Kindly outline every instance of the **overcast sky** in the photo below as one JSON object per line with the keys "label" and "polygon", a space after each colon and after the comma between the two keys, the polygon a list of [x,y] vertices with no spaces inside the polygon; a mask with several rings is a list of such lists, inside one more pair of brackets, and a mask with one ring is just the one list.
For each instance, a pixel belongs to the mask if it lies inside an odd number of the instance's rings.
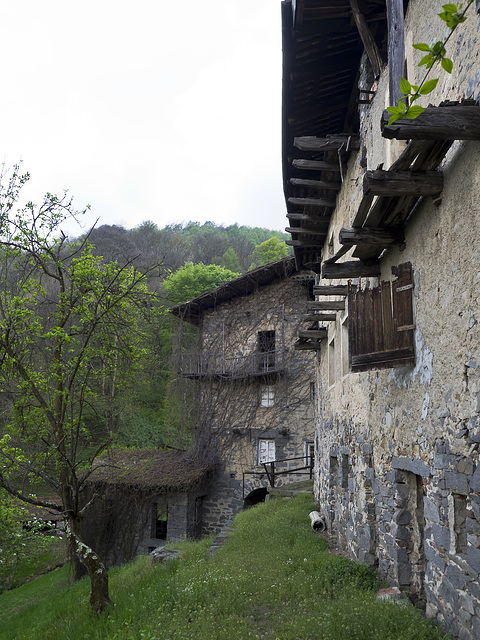
{"label": "overcast sky", "polygon": [[159,226],[189,220],[285,229],[286,222],[281,179],[281,35],[280,0],[206,0],[138,0],[128,3],[121,0],[16,0],[2,3],[0,25],[0,48],[2,93],[0,125],[1,157],[9,166],[23,159],[23,168],[31,174],[28,196],[37,202],[46,191],[60,193],[67,188],[79,210],[89,203],[93,207],[85,225],[100,217],[99,224],[117,224],[130,228],[150,219]]}

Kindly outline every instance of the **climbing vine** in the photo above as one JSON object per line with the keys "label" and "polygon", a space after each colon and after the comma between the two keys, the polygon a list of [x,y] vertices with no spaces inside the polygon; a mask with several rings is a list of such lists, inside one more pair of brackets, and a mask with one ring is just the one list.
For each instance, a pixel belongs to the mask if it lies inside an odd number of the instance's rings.
{"label": "climbing vine", "polygon": [[400,82],[400,91],[405,98],[399,100],[398,106],[391,106],[387,108],[391,116],[388,122],[389,127],[393,122],[403,118],[414,119],[425,111],[424,107],[414,104],[419,98],[432,92],[437,86],[439,78],[428,79],[432,69],[438,62],[447,73],[451,73],[453,68],[453,61],[446,56],[446,46],[456,28],[466,20],[466,12],[474,0],[467,0],[467,4],[462,11],[462,6],[449,3],[442,6],[443,11],[437,15],[445,22],[448,28],[447,35],[443,41],[439,40],[429,45],[425,43],[418,43],[413,45],[414,48],[425,53],[418,66],[426,66],[426,73],[420,85],[413,85],[403,77]]}

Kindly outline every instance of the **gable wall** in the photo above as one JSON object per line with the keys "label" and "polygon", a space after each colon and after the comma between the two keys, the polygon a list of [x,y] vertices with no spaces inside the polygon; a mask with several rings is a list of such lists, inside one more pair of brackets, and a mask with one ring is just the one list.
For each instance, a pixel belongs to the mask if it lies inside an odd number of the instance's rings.
{"label": "gable wall", "polygon": [[[275,459],[299,456],[301,460],[281,465],[282,469],[304,466],[304,441],[314,439],[313,410],[310,386],[314,378],[314,357],[311,352],[294,351],[293,343],[305,311],[308,288],[294,280],[284,279],[263,287],[249,296],[235,298],[231,303],[219,305],[216,309],[205,312],[202,325],[202,338],[203,354],[224,353],[227,364],[235,357],[250,359],[254,370],[257,350],[257,335],[259,331],[275,331],[276,349],[274,371],[267,376],[223,377],[199,379],[200,393],[199,429],[209,436],[217,457],[217,471],[211,494],[206,498],[204,512],[205,532],[217,531],[222,525],[243,507],[243,500],[253,489],[268,488],[268,480],[262,465],[258,464],[259,439],[275,440]],[[273,388],[274,402],[272,407],[260,407],[261,391],[266,384]],[[309,478],[309,472],[304,470],[298,474],[281,476],[276,482],[277,486],[290,482]]]}

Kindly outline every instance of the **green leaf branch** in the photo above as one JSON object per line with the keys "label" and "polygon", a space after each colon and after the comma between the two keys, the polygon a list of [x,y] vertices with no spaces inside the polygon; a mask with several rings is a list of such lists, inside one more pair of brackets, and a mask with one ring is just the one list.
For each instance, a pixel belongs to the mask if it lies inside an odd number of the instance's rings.
{"label": "green leaf branch", "polygon": [[446,56],[446,45],[457,27],[466,20],[466,12],[474,0],[469,0],[462,11],[462,4],[458,5],[449,3],[442,6],[443,11],[437,15],[446,23],[448,30],[447,35],[443,41],[438,41],[429,45],[425,43],[418,43],[413,45],[414,48],[425,53],[418,66],[426,66],[426,73],[420,85],[413,85],[403,77],[400,82],[400,92],[404,97],[399,100],[398,106],[391,106],[386,109],[391,115],[388,122],[388,127],[394,122],[403,118],[414,119],[425,111],[424,107],[414,104],[419,98],[432,92],[437,87],[438,78],[428,80],[429,74],[436,63],[440,63],[441,67],[449,74],[453,69],[453,61]]}

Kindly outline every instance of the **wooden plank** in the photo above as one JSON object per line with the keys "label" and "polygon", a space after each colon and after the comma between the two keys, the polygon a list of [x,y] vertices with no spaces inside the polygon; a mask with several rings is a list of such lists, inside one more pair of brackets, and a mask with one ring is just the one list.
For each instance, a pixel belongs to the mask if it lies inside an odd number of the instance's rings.
{"label": "wooden plank", "polygon": [[403,0],[386,0],[387,12],[388,38],[388,56],[389,78],[389,101],[390,105],[394,106],[398,105],[398,100],[403,96],[400,92],[400,81],[404,74],[405,54],[404,21]]}
{"label": "wooden plank", "polygon": [[383,64],[382,58],[368,25],[364,15],[360,12],[357,0],[350,0],[350,4],[355,22],[365,49],[371,64],[375,78],[379,78]]}
{"label": "wooden plank", "polygon": [[307,338],[322,339],[328,336],[328,329],[311,329],[309,330],[298,330],[298,334],[300,338]]}
{"label": "wooden plank", "polygon": [[329,258],[324,260],[324,264],[331,264],[336,262],[351,249],[351,246],[346,245],[342,245],[339,249],[334,255]]}
{"label": "wooden plank", "polygon": [[314,313],[303,317],[301,322],[327,322],[336,321],[336,313]]}
{"label": "wooden plank", "polygon": [[366,264],[359,260],[357,261],[348,261],[340,263],[331,263],[327,264],[324,262],[322,269],[322,278],[331,279],[343,279],[361,277],[378,277],[380,274],[380,264],[377,262],[373,264]]}
{"label": "wooden plank", "polygon": [[332,171],[340,173],[340,168],[338,163],[331,163],[323,161],[303,159],[294,159],[292,162],[293,166],[298,169],[318,171]]}
{"label": "wooden plank", "polygon": [[289,197],[287,203],[300,206],[325,207],[329,207],[334,208],[336,204],[336,200],[327,198],[303,198]]}
{"label": "wooden plank", "polygon": [[297,227],[286,227],[285,230],[287,233],[305,235],[314,235],[321,236],[325,237],[327,229],[328,229],[328,225],[323,228]]}
{"label": "wooden plank", "polygon": [[342,245],[360,245],[364,244],[371,245],[378,245],[385,247],[403,243],[404,239],[404,233],[402,228],[391,228],[387,229],[375,227],[363,227],[361,228],[342,228],[339,233],[339,240]]}
{"label": "wooden plank", "polygon": [[322,189],[338,191],[341,189],[342,183],[340,182],[332,182],[320,180],[307,179],[295,178],[291,178],[290,183],[295,186],[309,187],[317,189]]}
{"label": "wooden plank", "polygon": [[359,149],[360,145],[358,134],[353,134],[347,137],[338,136],[340,137],[320,138],[313,136],[303,136],[294,138],[294,146],[303,151],[323,151],[338,150],[342,148],[350,150]]}
{"label": "wooden plank", "polygon": [[361,354],[356,356],[352,356],[352,371],[358,371],[363,369],[359,368],[363,365],[364,369],[362,370],[381,368],[389,368],[414,364],[414,348],[408,348],[382,352]]}
{"label": "wooden plank", "polygon": [[303,240],[288,240],[284,243],[289,246],[300,248],[309,248],[321,250],[321,244],[324,244],[317,240],[309,240],[311,241]]}
{"label": "wooden plank", "polygon": [[308,341],[306,341],[299,340],[294,343],[294,350],[314,350],[316,351],[321,350],[322,342],[316,340]]}
{"label": "wooden plank", "polygon": [[307,223],[312,225],[316,228],[323,228],[328,229],[330,222],[330,216],[312,215],[305,213],[287,213],[286,217],[290,220]]}
{"label": "wooden plank", "polygon": [[339,311],[345,309],[345,299],[340,301],[308,301],[306,304],[308,310],[329,311]]}
{"label": "wooden plank", "polygon": [[363,196],[361,203],[352,223],[352,227],[362,227],[366,219],[374,198],[373,194],[369,194]]}
{"label": "wooden plank", "polygon": [[389,113],[384,111],[381,121],[382,136],[389,139],[407,140],[411,139],[434,140],[480,140],[480,106],[463,106],[459,104],[455,106],[430,106],[419,116],[413,120],[405,119],[399,120],[388,126]]}
{"label": "wooden plank", "polygon": [[363,184],[363,191],[364,195],[384,196],[434,196],[439,194],[443,188],[443,176],[440,172],[434,171],[393,171],[371,170],[364,175]]}
{"label": "wooden plank", "polygon": [[324,296],[336,295],[343,296],[347,296],[349,289],[349,285],[317,285],[313,287],[313,295]]}

